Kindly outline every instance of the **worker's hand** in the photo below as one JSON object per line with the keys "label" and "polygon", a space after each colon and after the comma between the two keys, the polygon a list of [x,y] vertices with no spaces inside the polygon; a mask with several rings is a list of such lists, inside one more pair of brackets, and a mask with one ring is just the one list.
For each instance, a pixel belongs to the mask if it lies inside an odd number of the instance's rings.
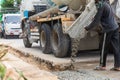
{"label": "worker's hand", "polygon": [[87,25],[84,29],[88,31],[89,30]]}

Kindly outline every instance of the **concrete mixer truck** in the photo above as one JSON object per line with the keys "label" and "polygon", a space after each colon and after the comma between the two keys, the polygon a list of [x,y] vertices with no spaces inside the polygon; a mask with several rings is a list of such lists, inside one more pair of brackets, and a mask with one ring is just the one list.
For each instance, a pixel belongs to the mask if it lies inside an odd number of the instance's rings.
{"label": "concrete mixer truck", "polygon": [[[25,47],[29,48],[32,47],[33,42],[36,42],[40,44],[41,50],[44,52],[42,53],[48,54],[53,53],[54,55],[54,56],[62,58],[68,56],[69,56],[74,53],[77,53],[78,50],[88,50],[99,49],[100,34],[99,33],[100,29],[99,26],[92,30],[87,32],[88,31],[85,31],[84,27],[90,24],[92,21],[97,11],[96,8],[94,1],[95,0],[22,0],[21,5],[21,10],[20,8],[21,16],[21,24],[22,30],[24,35],[23,40]],[[111,1],[111,5],[112,3],[115,11],[115,14],[117,10],[117,15],[118,21],[119,23],[119,19],[120,15],[119,16],[120,11],[119,6],[120,0],[114,0],[116,1]]]}

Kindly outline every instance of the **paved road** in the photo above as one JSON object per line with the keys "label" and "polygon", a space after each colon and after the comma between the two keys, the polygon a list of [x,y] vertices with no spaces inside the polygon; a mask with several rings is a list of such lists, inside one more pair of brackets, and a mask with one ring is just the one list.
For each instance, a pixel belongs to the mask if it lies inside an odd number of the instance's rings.
{"label": "paved road", "polygon": [[[41,52],[39,44],[35,43],[32,45],[32,48],[26,48],[24,47],[22,39],[0,39],[0,44],[4,44],[12,47],[18,50],[22,51],[26,53],[29,53],[35,56],[37,56],[46,60],[48,60],[54,63],[54,64],[58,64],[69,63],[70,62],[70,58],[57,58],[53,56],[55,55],[51,54],[45,54]],[[83,53],[79,54],[80,56],[76,58],[76,62],[81,62],[94,61],[98,61],[99,60],[98,55],[97,53],[88,53],[84,54],[86,53]]]}
{"label": "paved road", "polygon": [[[107,65],[108,65],[107,70],[108,71],[94,71],[93,68],[97,65],[98,65],[99,58],[99,54],[96,52],[88,52],[86,53],[80,53],[78,57],[77,56],[75,65],[77,69],[81,69],[85,70],[92,71],[101,75],[104,75],[108,77],[117,78],[115,79],[120,80],[120,72],[118,72],[110,71],[109,68],[111,68],[113,65],[113,57],[110,55],[108,58],[109,61]],[[39,44],[34,43],[32,47],[33,48],[26,48],[24,47],[22,39],[0,39],[0,44],[4,44],[12,47],[21,51],[26,52],[24,53],[29,53],[35,56],[37,56],[43,59],[53,62],[54,65],[59,64],[65,64],[70,62],[70,58],[56,58],[51,54],[43,54],[40,49],[39,46]],[[68,80],[67,78],[66,80]]]}
{"label": "paved road", "polygon": [[[69,63],[70,59],[71,58],[57,58],[53,56],[55,55],[51,54],[45,54],[41,52],[39,44],[35,43],[33,43],[32,48],[25,48],[23,42],[23,40],[21,39],[0,39],[0,44],[4,44],[12,47],[18,50],[22,51],[26,53],[33,54],[31,55],[37,56],[41,58],[43,58],[50,61],[54,62],[54,64]],[[96,52],[83,52],[78,54],[80,55],[76,58],[75,57],[76,61],[77,62],[88,62],[99,61],[99,54]],[[110,58],[111,61],[111,56],[109,56]],[[50,58],[45,58],[48,57]]]}

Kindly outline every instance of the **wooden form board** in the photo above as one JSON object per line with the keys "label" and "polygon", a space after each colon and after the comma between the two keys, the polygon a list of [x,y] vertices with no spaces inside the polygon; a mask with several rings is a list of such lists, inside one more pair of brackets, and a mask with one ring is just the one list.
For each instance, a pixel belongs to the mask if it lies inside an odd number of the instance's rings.
{"label": "wooden form board", "polygon": [[39,18],[38,17],[37,22],[43,22],[55,20],[61,19],[63,21],[71,21],[73,19],[66,17],[64,16],[66,15],[59,15],[61,16],[51,17],[43,18]]}

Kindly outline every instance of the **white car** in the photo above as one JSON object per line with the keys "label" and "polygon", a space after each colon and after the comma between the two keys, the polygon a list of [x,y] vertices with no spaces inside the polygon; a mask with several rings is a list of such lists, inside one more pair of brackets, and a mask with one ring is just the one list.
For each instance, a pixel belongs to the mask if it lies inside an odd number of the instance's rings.
{"label": "white car", "polygon": [[9,35],[18,35],[19,36],[22,32],[20,25],[20,14],[4,14],[3,17],[3,23],[4,25],[3,30],[3,34],[6,39]]}

